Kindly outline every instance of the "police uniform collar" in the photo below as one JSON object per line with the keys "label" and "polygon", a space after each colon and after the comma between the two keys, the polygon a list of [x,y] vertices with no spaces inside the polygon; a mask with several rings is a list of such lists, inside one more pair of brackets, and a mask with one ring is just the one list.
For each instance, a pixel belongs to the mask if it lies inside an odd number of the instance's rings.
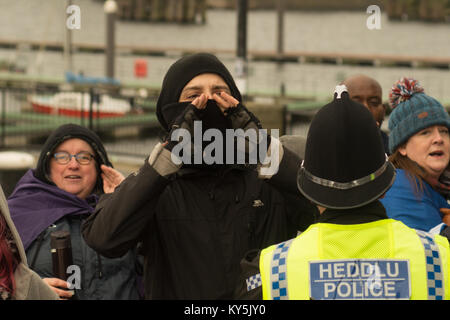
{"label": "police uniform collar", "polygon": [[342,210],[331,209],[327,209],[322,213],[318,219],[318,223],[324,223],[341,224],[345,225],[350,224],[357,224],[373,222],[379,220],[388,219],[384,206],[379,201],[375,201],[362,207],[352,209]]}

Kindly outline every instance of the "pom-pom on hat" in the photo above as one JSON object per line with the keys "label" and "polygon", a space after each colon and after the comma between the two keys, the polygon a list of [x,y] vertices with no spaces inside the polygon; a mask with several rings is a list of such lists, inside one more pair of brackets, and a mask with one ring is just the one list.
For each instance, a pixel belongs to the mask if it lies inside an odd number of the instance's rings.
{"label": "pom-pom on hat", "polygon": [[397,81],[391,89],[389,96],[389,100],[391,108],[397,107],[399,103],[409,100],[413,94],[418,93],[424,92],[424,89],[422,88],[417,80],[410,78],[406,78],[405,77]]}
{"label": "pom-pom on hat", "polygon": [[394,84],[389,94],[389,99],[392,109],[389,119],[388,127],[390,131],[389,140],[389,149],[392,154],[402,144],[415,134],[420,131],[431,126],[438,125],[442,125],[450,128],[450,117],[447,112],[437,100],[425,94],[423,89],[419,84],[417,80],[410,78],[402,78]]}

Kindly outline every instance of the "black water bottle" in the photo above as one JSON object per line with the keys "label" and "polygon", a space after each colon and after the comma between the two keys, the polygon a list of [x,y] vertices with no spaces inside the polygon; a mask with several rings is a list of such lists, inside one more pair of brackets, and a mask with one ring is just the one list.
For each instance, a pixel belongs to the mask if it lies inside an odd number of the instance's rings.
{"label": "black water bottle", "polygon": [[[67,281],[68,276],[67,273],[67,268],[71,265],[73,265],[72,251],[71,242],[71,237],[69,232],[64,230],[59,231],[55,231],[51,233],[51,249],[53,269],[53,275],[57,278]],[[76,299],[74,294],[71,299]]]}

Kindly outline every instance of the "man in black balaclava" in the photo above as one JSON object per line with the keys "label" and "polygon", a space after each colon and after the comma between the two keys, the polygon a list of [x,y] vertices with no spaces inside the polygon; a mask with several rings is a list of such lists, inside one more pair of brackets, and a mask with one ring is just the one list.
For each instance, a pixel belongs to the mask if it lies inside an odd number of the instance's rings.
{"label": "man in black balaclava", "polygon": [[[171,151],[179,141],[174,136],[174,130],[181,128],[187,129],[190,135],[192,144],[192,157],[184,158],[183,165],[188,166],[202,167],[206,169],[220,169],[222,163],[226,163],[227,143],[232,145],[235,150],[237,142],[226,139],[226,130],[242,128],[246,131],[251,128],[255,133],[262,134],[266,132],[258,132],[261,127],[258,119],[241,104],[242,97],[231,75],[224,65],[213,55],[202,53],[180,59],[170,67],[164,79],[161,92],[157,104],[157,113],[158,119],[167,134],[168,145],[164,146]],[[209,129],[215,129],[219,130],[223,139],[223,147],[215,152],[223,152],[216,159],[216,163],[205,166],[204,157],[208,156],[203,152],[209,143],[208,139],[201,144],[202,150],[193,148],[195,131],[193,121],[201,123],[201,131],[197,132],[202,138]],[[249,150],[249,139],[247,139],[247,159]],[[253,141],[257,144],[262,142],[263,138]],[[204,156],[194,159],[194,153]],[[258,150],[255,145],[254,151]]]}
{"label": "man in black balaclava", "polygon": [[[213,55],[202,53],[183,57],[170,67],[164,79],[157,105],[157,113],[160,124],[167,133],[167,139],[155,147],[142,167],[123,182],[113,194],[102,197],[94,215],[84,224],[83,233],[89,245],[107,257],[118,257],[137,242],[142,241],[142,252],[145,257],[144,280],[146,299],[229,299],[238,280],[240,260],[248,250],[267,246],[296,235],[297,231],[305,230],[313,221],[317,209],[297,192],[295,176],[301,160],[293,153],[284,149],[275,136],[269,139],[267,157],[275,155],[278,171],[264,171],[264,164],[255,165],[230,163],[215,165],[176,163],[180,153],[173,155],[180,142],[173,137],[178,128],[195,135],[196,127],[201,122],[203,135],[209,129],[217,129],[222,135],[225,131],[237,129],[263,131],[257,118],[243,106],[241,96],[232,77],[224,65]],[[269,137],[263,135],[259,142]],[[203,149],[200,156],[208,151]]]}
{"label": "man in black balaclava", "polygon": [[[219,76],[223,82],[222,87],[217,88],[213,93],[220,93],[226,87],[227,93],[236,99],[236,104],[242,101],[241,95],[231,75],[224,65],[214,56],[206,53],[199,53],[201,54],[192,55],[182,58],[173,64],[169,69],[164,78],[159,98],[157,104],[157,114],[159,122],[166,131],[169,131],[172,123],[180,114],[187,104],[180,104],[180,102],[192,101],[183,90],[190,81],[199,75],[206,74],[213,74]],[[208,97],[211,99],[214,97]]]}

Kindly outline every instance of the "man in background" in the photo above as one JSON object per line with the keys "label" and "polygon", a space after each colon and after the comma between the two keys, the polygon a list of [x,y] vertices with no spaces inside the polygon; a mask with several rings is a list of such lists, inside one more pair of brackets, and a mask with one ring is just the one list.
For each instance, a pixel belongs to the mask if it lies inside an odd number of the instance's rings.
{"label": "man in background", "polygon": [[342,82],[346,86],[351,99],[364,105],[372,114],[380,130],[386,154],[389,155],[388,142],[388,135],[383,131],[381,129],[382,124],[385,117],[386,107],[382,102],[382,89],[380,85],[376,80],[365,75],[360,74],[349,77]]}

